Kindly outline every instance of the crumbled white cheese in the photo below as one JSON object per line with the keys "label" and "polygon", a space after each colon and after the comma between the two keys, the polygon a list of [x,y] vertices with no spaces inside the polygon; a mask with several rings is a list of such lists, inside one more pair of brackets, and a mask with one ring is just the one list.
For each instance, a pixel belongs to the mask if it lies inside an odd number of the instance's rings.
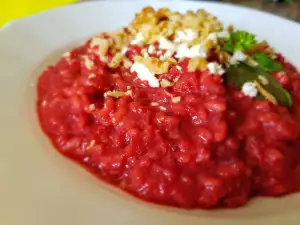
{"label": "crumbled white cheese", "polygon": [[144,64],[135,62],[132,66],[131,68],[131,72],[136,72],[138,78],[144,81],[148,81],[149,85],[150,86],[154,88],[160,87],[159,86],[159,81],[155,76]]}
{"label": "crumbled white cheese", "polygon": [[186,41],[190,42],[196,38],[197,36],[197,34],[191,29],[185,29],[187,30],[177,31],[176,33],[175,42],[179,42]]}
{"label": "crumbled white cheese", "polygon": [[210,40],[214,42],[216,45],[218,42],[219,37],[220,39],[229,38],[230,35],[228,31],[224,30],[225,31],[221,31],[216,33],[210,33],[206,39],[206,40]]}
{"label": "crumbled white cheese", "polygon": [[215,62],[212,62],[208,63],[207,67],[210,73],[213,74],[218,75],[222,75],[226,72],[225,71],[220,64],[219,64]]}
{"label": "crumbled white cheese", "polygon": [[217,43],[218,39],[218,37],[217,33],[210,33],[207,38],[207,40],[210,40],[214,42],[215,43]]}
{"label": "crumbled white cheese", "polygon": [[190,51],[192,56],[191,58],[196,57],[201,57],[206,58],[207,56],[207,48],[203,45],[199,44],[197,45],[196,45],[192,47],[191,47]]}
{"label": "crumbled white cheese", "polygon": [[255,97],[258,93],[258,91],[256,85],[252,82],[247,82],[243,84],[242,88],[242,92],[247,96],[251,97]]}
{"label": "crumbled white cheese", "polygon": [[149,57],[149,53],[148,52],[144,52],[143,55],[144,58],[148,58]]}
{"label": "crumbled white cheese", "polygon": [[233,65],[237,64],[238,63],[246,60],[247,59],[247,55],[245,55],[242,51],[238,50],[239,51],[235,51],[232,57],[230,58],[229,63]]}
{"label": "crumbled white cheese", "polygon": [[159,48],[161,49],[175,51],[176,49],[176,45],[172,43],[172,42],[167,39],[163,37],[159,39]]}
{"label": "crumbled white cheese", "polygon": [[164,60],[171,57],[174,53],[175,52],[171,50],[167,50],[164,54],[159,57],[160,60]]}
{"label": "crumbled white cheese", "polygon": [[177,53],[175,57],[178,58],[183,58],[190,54],[190,50],[188,46],[189,45],[183,44],[182,44],[178,46]]}
{"label": "crumbled white cheese", "polygon": [[203,45],[200,44],[196,45],[195,45],[190,48],[185,44],[180,44],[177,49],[177,53],[175,57],[178,58],[193,58],[197,57],[206,58],[207,56],[207,48]]}
{"label": "crumbled white cheese", "polygon": [[121,54],[124,54],[122,55],[127,54],[125,53],[129,50],[128,49],[127,47],[124,47],[121,52]]}
{"label": "crumbled white cheese", "polygon": [[131,42],[132,45],[140,44],[142,41],[143,43],[144,37],[142,33],[138,33],[135,37]]}
{"label": "crumbled white cheese", "polygon": [[169,58],[175,53],[173,51],[169,50],[167,50],[164,55],[165,58]]}
{"label": "crumbled white cheese", "polygon": [[229,38],[230,36],[229,32],[227,30],[223,30],[223,31],[217,33],[218,38],[222,38],[221,39],[225,38]]}
{"label": "crumbled white cheese", "polygon": [[149,54],[153,54],[155,52],[155,48],[154,45],[149,45],[148,50],[148,51]]}

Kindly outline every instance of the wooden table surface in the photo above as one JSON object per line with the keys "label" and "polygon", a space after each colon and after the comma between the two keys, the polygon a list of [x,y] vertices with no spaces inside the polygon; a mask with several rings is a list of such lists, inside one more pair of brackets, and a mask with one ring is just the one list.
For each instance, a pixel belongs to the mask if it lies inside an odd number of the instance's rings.
{"label": "wooden table surface", "polygon": [[272,13],[295,21],[300,22],[300,1],[298,0],[294,0],[294,3],[290,4],[282,3],[273,3],[267,0],[221,0],[221,2],[228,2],[234,4],[241,5]]}

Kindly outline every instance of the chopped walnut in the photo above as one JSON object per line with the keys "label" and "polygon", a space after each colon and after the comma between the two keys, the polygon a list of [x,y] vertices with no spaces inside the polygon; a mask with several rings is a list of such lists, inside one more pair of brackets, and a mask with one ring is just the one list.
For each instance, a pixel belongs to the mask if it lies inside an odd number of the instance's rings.
{"label": "chopped walnut", "polygon": [[116,53],[112,59],[111,62],[108,63],[108,66],[111,68],[115,68],[119,67],[122,61],[123,55],[123,54],[119,52],[120,53]]}
{"label": "chopped walnut", "polygon": [[109,91],[104,93],[104,97],[110,96],[116,98],[118,98],[124,96],[128,96],[132,95],[132,90],[127,90],[126,92],[114,90],[113,91]]}
{"label": "chopped walnut", "polygon": [[135,62],[141,63],[145,65],[152,73],[156,74],[160,74],[168,72],[170,67],[172,66],[172,63],[168,62],[169,61],[164,61],[157,58],[152,57],[144,58],[143,58],[139,56],[135,57]]}
{"label": "chopped walnut", "polygon": [[166,87],[170,87],[174,85],[173,83],[166,79],[162,79],[160,82],[161,87],[166,88]]}
{"label": "chopped walnut", "polygon": [[206,59],[202,58],[193,58],[189,60],[188,69],[189,72],[193,72],[197,70],[203,71],[206,70],[208,62],[207,63]]}

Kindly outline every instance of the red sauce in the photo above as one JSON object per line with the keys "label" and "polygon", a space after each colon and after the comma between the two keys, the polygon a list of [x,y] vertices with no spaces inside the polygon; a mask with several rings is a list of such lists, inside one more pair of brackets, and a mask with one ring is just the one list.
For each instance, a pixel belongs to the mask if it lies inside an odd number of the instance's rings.
{"label": "red sauce", "polygon": [[[279,196],[300,190],[300,94],[300,79],[294,67],[284,61],[280,55],[277,59],[284,64],[286,72],[275,74],[279,82],[293,94],[293,109],[288,109],[263,100],[257,100],[244,96],[240,91],[225,85],[220,76],[213,76],[206,72],[187,72],[187,61],[182,61],[180,70],[174,66],[167,74],[160,75],[160,78],[172,79],[180,77],[173,87],[165,88],[152,88],[144,81],[138,80],[136,75],[123,67],[113,70],[106,67],[93,52],[87,50],[87,44],[72,51],[69,59],[63,58],[54,66],[49,67],[40,77],[38,83],[38,97],[37,108],[42,128],[59,152],[81,164],[102,179],[146,201],[185,208],[237,207],[243,205],[253,196]],[[126,91],[132,89],[132,96],[125,96],[120,98],[104,97],[103,93],[112,90]],[[90,71],[85,67],[82,56],[88,56],[95,66]],[[171,96],[181,96],[180,103],[173,103]],[[138,54],[136,50],[131,50],[126,54]],[[94,78],[88,77],[91,73],[96,74]]]}

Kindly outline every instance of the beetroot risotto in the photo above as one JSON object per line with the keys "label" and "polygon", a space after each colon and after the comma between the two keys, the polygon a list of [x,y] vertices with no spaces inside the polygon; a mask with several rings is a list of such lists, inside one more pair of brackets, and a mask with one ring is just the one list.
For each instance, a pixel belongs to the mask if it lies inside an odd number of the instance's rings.
{"label": "beetroot risotto", "polygon": [[184,208],[238,207],[245,204],[251,198],[257,196],[279,196],[300,191],[300,76],[296,69],[270,47],[266,41],[258,41],[254,35],[242,30],[236,30],[233,26],[225,27],[212,15],[203,10],[183,14],[165,9],[156,10],[147,7],[137,14],[128,27],[115,32],[99,34],[74,50],[65,53],[57,63],[45,70],[38,80],[38,95],[37,108],[41,126],[59,152],[77,162],[101,179],[118,187],[146,201]]}

